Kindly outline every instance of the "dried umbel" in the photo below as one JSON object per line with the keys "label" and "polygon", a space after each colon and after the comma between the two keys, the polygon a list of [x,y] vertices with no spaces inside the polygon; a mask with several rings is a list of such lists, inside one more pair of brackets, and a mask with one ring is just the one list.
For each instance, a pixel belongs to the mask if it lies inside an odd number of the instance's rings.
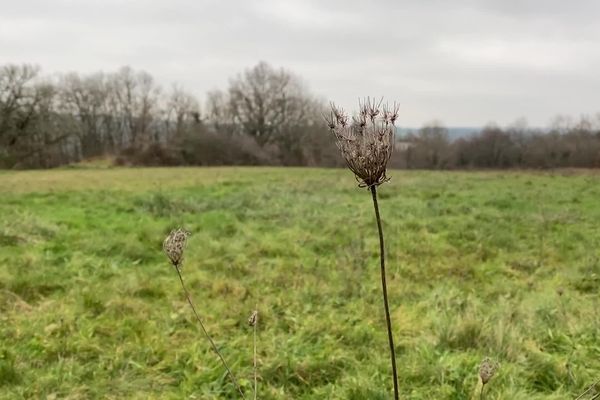
{"label": "dried umbel", "polygon": [[355,175],[360,187],[368,187],[371,192],[379,236],[382,297],[385,315],[389,346],[392,377],[394,389],[394,399],[399,400],[399,389],[393,332],[387,290],[385,260],[385,248],[383,231],[377,197],[377,187],[388,180],[386,176],[386,167],[393,150],[395,129],[394,125],[398,115],[398,107],[395,103],[391,109],[386,105],[381,107],[382,100],[377,103],[368,98],[359,105],[359,113],[349,123],[349,118],[342,109],[332,104],[330,116],[326,119],[330,130],[335,135],[337,144],[348,166]]}
{"label": "dried umbel", "polygon": [[258,311],[256,310],[254,310],[248,319],[248,321],[247,321],[249,326],[254,327],[256,324],[258,320]]}
{"label": "dried umbel", "polygon": [[179,269],[183,260],[184,252],[187,240],[191,233],[183,229],[179,228],[171,231],[163,243],[163,249],[165,253],[173,265],[174,266]]}
{"label": "dried umbel", "polygon": [[391,156],[394,145],[395,121],[397,120],[399,107],[395,102],[392,108],[387,105],[382,105],[382,101],[376,102],[368,98],[364,101],[359,103],[359,113],[350,120],[344,110],[331,103],[331,113],[326,119],[329,128],[336,138],[336,143],[349,168],[353,172],[361,187],[368,187],[377,186],[387,181],[386,172],[387,164]]}
{"label": "dried umbel", "polygon": [[480,365],[479,374],[483,385],[486,385],[494,375],[498,368],[498,364],[494,362],[489,358],[485,358]]}

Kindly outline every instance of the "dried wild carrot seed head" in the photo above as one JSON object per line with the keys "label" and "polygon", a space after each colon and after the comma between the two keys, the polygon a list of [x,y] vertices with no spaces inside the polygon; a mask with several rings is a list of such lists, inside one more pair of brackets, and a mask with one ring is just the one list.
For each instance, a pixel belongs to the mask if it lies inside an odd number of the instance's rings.
{"label": "dried wild carrot seed head", "polygon": [[354,116],[351,123],[347,114],[343,110],[332,103],[330,115],[326,119],[327,125],[336,138],[336,143],[349,168],[353,172],[361,187],[368,187],[380,185],[388,180],[386,176],[386,168],[394,146],[395,122],[398,116],[399,107],[396,103],[392,108],[368,98],[364,101],[359,103],[359,110],[358,115]]}
{"label": "dried wild carrot seed head", "polygon": [[255,326],[258,320],[258,311],[256,310],[254,310],[248,319],[248,325],[251,326]]}
{"label": "dried wild carrot seed head", "polygon": [[494,375],[499,365],[488,358],[485,358],[480,365],[479,374],[482,381],[483,385],[487,384]]}
{"label": "dried wild carrot seed head", "polygon": [[187,237],[191,235],[191,233],[183,229],[179,228],[171,231],[163,243],[163,249],[165,253],[171,262],[176,268],[180,267],[183,259],[184,251],[187,241]]}

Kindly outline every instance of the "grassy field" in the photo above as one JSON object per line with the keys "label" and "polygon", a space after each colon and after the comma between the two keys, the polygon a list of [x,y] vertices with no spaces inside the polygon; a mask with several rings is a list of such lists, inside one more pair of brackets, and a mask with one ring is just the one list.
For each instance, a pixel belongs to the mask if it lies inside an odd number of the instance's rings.
{"label": "grassy field", "polygon": [[[251,398],[252,333],[245,321],[257,303],[259,311],[259,399],[391,399],[389,360],[381,299],[376,229],[369,192],[359,188],[347,170],[240,168],[182,168],[174,169],[82,169],[0,173],[0,399],[39,399],[234,399],[237,394],[199,330],[179,286],[178,277],[161,250],[162,241],[172,227],[182,226],[192,231],[182,272],[207,326]],[[486,399],[573,399],[600,376],[600,176],[590,172],[529,173],[525,172],[390,172],[391,182],[379,187],[387,244],[390,299],[397,346],[400,385],[404,399],[477,399],[479,362],[488,355],[502,365],[488,386]]]}

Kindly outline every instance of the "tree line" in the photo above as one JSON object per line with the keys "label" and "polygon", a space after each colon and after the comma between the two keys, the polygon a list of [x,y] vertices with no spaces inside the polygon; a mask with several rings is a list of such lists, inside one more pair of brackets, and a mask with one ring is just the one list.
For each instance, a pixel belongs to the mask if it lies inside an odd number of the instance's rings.
{"label": "tree line", "polygon": [[[309,92],[301,79],[289,71],[262,62],[232,78],[226,89],[209,92],[203,102],[177,84],[165,89],[147,72],[124,67],[114,72],[82,75],[75,72],[45,77],[37,66],[8,64],[0,67],[0,168],[48,168],[99,157],[113,159],[117,164],[130,165],[280,165],[339,166],[343,164],[322,118],[328,104]],[[564,120],[547,131],[530,129],[521,124],[506,128],[489,126],[470,136],[452,140],[447,129],[437,124],[431,124],[403,137],[397,136],[397,145],[391,161],[392,167],[440,169],[465,168],[507,168],[600,167],[600,122],[584,118],[575,122]]]}
{"label": "tree line", "polygon": [[219,165],[236,164],[311,165],[335,165],[338,161],[322,120],[323,102],[309,93],[300,78],[283,69],[276,69],[263,62],[230,79],[229,88],[208,93],[203,108],[197,98],[176,84],[165,91],[150,74],[124,67],[115,72],[84,75],[69,73],[52,78],[42,76],[38,67],[27,65],[7,65],[0,67],[0,166],[7,168],[53,167],[96,157],[112,156],[119,163],[149,165]]}
{"label": "tree line", "polygon": [[409,134],[398,143],[400,149],[392,161],[395,168],[435,169],[536,168],[544,169],[551,168],[600,168],[600,113],[595,119],[583,117],[576,121],[563,117],[557,118],[549,129],[527,128],[522,121],[506,128],[490,125],[471,135],[451,140],[448,129],[435,123],[424,127],[416,132]]}

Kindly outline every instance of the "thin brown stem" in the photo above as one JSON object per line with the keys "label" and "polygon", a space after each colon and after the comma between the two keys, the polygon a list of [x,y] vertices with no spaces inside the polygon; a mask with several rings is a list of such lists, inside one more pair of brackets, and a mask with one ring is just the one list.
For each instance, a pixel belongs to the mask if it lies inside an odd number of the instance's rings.
{"label": "thin brown stem", "polygon": [[[575,399],[576,400],[582,399],[584,396],[585,395],[593,389],[597,388],[596,387],[596,385],[600,384],[600,380],[598,380],[587,388],[582,394]],[[595,398],[598,396],[594,397]]]}
{"label": "thin brown stem", "polygon": [[480,393],[480,400],[484,399],[483,398],[483,396],[485,384],[482,384],[481,390]]}
{"label": "thin brown stem", "polygon": [[377,197],[376,186],[374,185],[370,187],[372,196],[378,228],[380,247],[381,279],[384,305],[387,329],[390,351],[392,370],[392,374],[394,389],[394,399],[399,400],[399,393],[397,373],[394,343],[389,309],[387,289],[385,265],[385,261],[384,238],[381,221]]}
{"label": "thin brown stem", "polygon": [[257,335],[258,317],[253,327],[253,343],[254,353],[253,357],[254,381],[254,400],[257,400]]}
{"label": "thin brown stem", "polygon": [[245,399],[244,394],[237,382],[237,380],[229,367],[226,362],[218,348],[211,337],[208,333],[202,321],[202,320],[197,312],[190,295],[186,287],[179,267],[175,266],[177,272],[181,283],[182,288],[185,294],[187,300],[204,334],[210,343],[213,349],[218,356],[222,364],[226,370],[232,382],[239,392],[242,398]]}

